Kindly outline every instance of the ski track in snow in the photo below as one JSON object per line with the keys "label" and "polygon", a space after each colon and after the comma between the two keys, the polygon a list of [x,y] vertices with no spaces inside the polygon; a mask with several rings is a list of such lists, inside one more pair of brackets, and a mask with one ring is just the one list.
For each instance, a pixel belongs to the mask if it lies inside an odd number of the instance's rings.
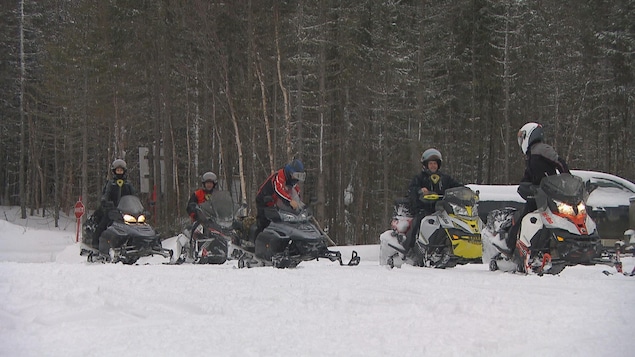
{"label": "ski track in snow", "polygon": [[[339,247],[346,262],[354,248],[363,260],[358,267],[348,267],[324,260],[301,263],[296,269],[275,269],[270,267],[237,269],[235,260],[219,266],[164,265],[161,257],[147,258],[138,265],[88,263],[80,256],[73,225],[68,223],[64,229],[13,219],[12,223],[0,221],[0,356],[151,356],[207,354],[217,356],[313,356],[336,355],[359,356],[586,356],[631,355],[635,342],[630,336],[635,324],[635,278],[616,274],[605,276],[603,270],[616,271],[606,266],[568,267],[558,276],[543,276],[490,272],[484,264],[463,266],[442,270],[406,266],[392,270],[378,264],[378,246]],[[629,273],[635,263],[635,258],[626,257],[623,268]]]}

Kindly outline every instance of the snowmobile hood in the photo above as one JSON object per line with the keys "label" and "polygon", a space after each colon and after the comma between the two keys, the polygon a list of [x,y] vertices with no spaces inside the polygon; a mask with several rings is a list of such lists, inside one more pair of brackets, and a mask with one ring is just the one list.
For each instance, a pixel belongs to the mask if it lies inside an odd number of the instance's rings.
{"label": "snowmobile hood", "polygon": [[548,176],[542,179],[539,190],[537,200],[538,205],[542,207],[541,203],[546,203],[546,197],[542,197],[545,195],[550,198],[554,199],[573,205],[577,204],[585,200],[585,186],[583,181],[579,177],[566,173],[563,174]]}
{"label": "snowmobile hood", "polygon": [[144,212],[144,208],[140,200],[137,196],[131,195],[124,195],[120,200],[117,207],[121,212],[137,216]]}

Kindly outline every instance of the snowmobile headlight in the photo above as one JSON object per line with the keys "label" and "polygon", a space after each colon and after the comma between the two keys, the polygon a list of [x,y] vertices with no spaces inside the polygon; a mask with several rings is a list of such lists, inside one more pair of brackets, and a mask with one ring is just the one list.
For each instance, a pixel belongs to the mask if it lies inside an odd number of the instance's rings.
{"label": "snowmobile headlight", "polygon": [[144,223],[146,219],[145,216],[146,215],[139,215],[138,219],[137,217],[137,222],[140,223]]}
{"label": "snowmobile headlight", "polygon": [[561,214],[574,216],[575,215],[573,206],[569,204],[562,202],[563,201],[554,200],[555,203],[559,214]]}
{"label": "snowmobile headlight", "polygon": [[455,215],[462,216],[469,216],[467,208],[463,206],[459,206],[459,205],[453,203],[449,203],[452,208]]}
{"label": "snowmobile headlight", "polygon": [[581,202],[576,205],[571,205],[562,201],[554,200],[555,203],[559,213],[561,214],[574,216],[587,214],[586,213],[586,207],[584,203],[585,202]]}
{"label": "snowmobile headlight", "polygon": [[580,202],[577,207],[578,209],[578,214],[586,214],[586,204],[585,206],[584,202]]}
{"label": "snowmobile headlight", "polygon": [[137,221],[137,219],[133,216],[129,214],[124,214],[123,216],[124,222],[129,223],[136,223]]}

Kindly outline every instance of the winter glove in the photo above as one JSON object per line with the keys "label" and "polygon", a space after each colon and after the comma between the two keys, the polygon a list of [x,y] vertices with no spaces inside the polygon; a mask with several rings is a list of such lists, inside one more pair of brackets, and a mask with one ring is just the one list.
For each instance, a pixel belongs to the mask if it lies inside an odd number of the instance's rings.
{"label": "winter glove", "polygon": [[197,207],[196,211],[195,212],[195,216],[197,221],[202,223],[207,221],[207,218],[201,209]]}
{"label": "winter glove", "polygon": [[110,208],[107,214],[109,219],[113,221],[121,221],[122,219],[122,215],[120,211],[116,209],[112,208]]}
{"label": "winter glove", "polygon": [[197,211],[198,206],[195,202],[191,202],[189,203],[188,204],[186,211],[191,215]]}

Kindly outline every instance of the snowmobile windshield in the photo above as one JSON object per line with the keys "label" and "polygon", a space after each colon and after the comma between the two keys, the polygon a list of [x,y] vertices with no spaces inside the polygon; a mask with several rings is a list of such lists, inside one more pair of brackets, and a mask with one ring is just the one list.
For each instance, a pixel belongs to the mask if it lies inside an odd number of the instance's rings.
{"label": "snowmobile windshield", "polygon": [[[292,188],[288,189],[289,194],[293,200],[294,200],[299,203],[298,210],[302,210],[305,206],[296,190]],[[284,200],[281,199],[276,202],[276,205],[279,209],[286,210],[290,209],[288,203]]]}
{"label": "snowmobile windshield", "polygon": [[478,197],[474,191],[467,187],[461,187],[453,188],[445,190],[444,198],[446,201],[465,206],[475,206],[478,201]]}
{"label": "snowmobile windshield", "polygon": [[447,189],[445,192],[443,201],[452,209],[452,213],[461,216],[470,217],[474,217],[478,215],[477,205],[478,201],[478,195],[468,187],[463,186],[458,188]]}
{"label": "snowmobile windshield", "polygon": [[235,207],[232,197],[228,191],[215,191],[209,200],[200,205],[200,207],[207,218],[219,224],[223,225],[227,224],[231,225],[233,218]]}
{"label": "snowmobile windshield", "polygon": [[117,207],[122,213],[130,214],[136,216],[141,214],[144,212],[144,208],[140,200],[137,196],[131,195],[126,195],[121,197]]}
{"label": "snowmobile windshield", "polygon": [[566,173],[563,174],[548,176],[542,179],[540,186],[541,190],[549,197],[556,200],[573,205],[575,205],[585,200],[585,196],[586,192],[584,182],[579,177]]}

